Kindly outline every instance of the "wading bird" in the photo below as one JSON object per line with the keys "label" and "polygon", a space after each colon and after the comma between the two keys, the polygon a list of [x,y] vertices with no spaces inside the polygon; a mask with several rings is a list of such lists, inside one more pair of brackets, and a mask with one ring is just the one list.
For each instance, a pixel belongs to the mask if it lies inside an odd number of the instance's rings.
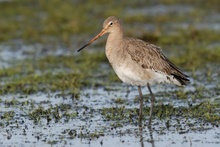
{"label": "wading bird", "polygon": [[141,125],[142,121],[143,97],[141,89],[141,86],[147,86],[151,96],[151,105],[149,119],[148,123],[148,127],[151,127],[152,114],[154,105],[155,97],[151,90],[150,85],[155,84],[163,83],[174,84],[180,86],[186,85],[189,81],[188,76],[182,72],[171,62],[163,55],[160,48],[152,44],[143,41],[139,39],[124,37],[122,25],[119,19],[114,16],[110,16],[105,20],[103,24],[103,28],[99,34],[78,50],[78,52],[99,38],[103,35],[107,33],[109,34],[108,37],[105,50],[106,55],[115,72],[121,81],[128,84],[138,86],[138,90],[140,98],[139,121]]}

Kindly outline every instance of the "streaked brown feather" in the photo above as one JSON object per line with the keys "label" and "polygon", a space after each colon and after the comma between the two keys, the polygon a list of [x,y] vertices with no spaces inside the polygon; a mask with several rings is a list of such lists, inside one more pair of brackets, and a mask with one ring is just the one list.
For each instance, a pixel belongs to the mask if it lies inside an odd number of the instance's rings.
{"label": "streaked brown feather", "polygon": [[130,55],[132,59],[133,60],[143,68],[146,69],[151,69],[155,71],[156,72],[160,72],[164,73],[168,75],[173,75],[182,85],[186,85],[189,81],[189,79],[187,79],[188,76],[182,72],[181,72],[179,68],[178,68],[162,54],[160,47],[158,47],[154,45],[143,41],[138,39],[130,38],[126,38],[128,44],[127,45],[127,51]]}

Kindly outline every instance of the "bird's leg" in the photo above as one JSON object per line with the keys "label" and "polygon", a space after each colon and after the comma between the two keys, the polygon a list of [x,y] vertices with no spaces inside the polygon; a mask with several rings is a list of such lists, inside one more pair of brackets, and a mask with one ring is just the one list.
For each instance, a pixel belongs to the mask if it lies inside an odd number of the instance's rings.
{"label": "bird's leg", "polygon": [[139,125],[143,124],[142,123],[142,116],[143,102],[143,97],[142,93],[141,88],[142,87],[138,86],[138,90],[140,98],[140,102],[139,115]]}
{"label": "bird's leg", "polygon": [[155,97],[151,90],[150,85],[151,84],[147,83],[147,86],[151,96],[151,102],[150,115],[149,117],[148,128],[151,128],[151,124],[153,109],[154,105]]}

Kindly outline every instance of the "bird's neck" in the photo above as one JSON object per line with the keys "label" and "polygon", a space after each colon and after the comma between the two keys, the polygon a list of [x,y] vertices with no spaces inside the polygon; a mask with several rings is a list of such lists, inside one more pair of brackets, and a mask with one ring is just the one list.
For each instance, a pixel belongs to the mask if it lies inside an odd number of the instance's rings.
{"label": "bird's neck", "polygon": [[111,50],[113,49],[117,49],[117,48],[121,43],[124,37],[123,34],[123,30],[118,30],[120,31],[117,31],[110,33],[107,39],[106,48],[106,50],[110,50],[109,49]]}
{"label": "bird's neck", "polygon": [[117,56],[121,53],[121,49],[123,45],[123,38],[124,40],[123,32],[121,31],[119,32],[114,32],[109,34],[106,45],[105,52],[107,57],[109,61],[112,65],[113,67],[113,63],[116,62],[113,60],[118,59],[120,59],[115,56]]}

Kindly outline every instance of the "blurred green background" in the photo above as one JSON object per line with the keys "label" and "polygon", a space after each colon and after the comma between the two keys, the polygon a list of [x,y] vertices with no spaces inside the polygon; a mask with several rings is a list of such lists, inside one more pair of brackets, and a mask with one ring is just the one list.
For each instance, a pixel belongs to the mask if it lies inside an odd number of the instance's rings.
{"label": "blurred green background", "polygon": [[[118,81],[111,69],[108,73],[99,68],[102,63],[108,64],[104,54],[104,49],[106,37],[104,37],[89,47],[87,48],[94,48],[77,54],[76,50],[86,43],[101,30],[103,21],[109,16],[114,15],[118,17],[122,20],[126,36],[136,37],[155,44],[161,47],[164,53],[168,58],[187,72],[195,79],[197,76],[196,71],[200,71],[210,79],[216,72],[219,76],[220,50],[220,45],[219,41],[220,31],[220,0],[197,0],[193,1],[189,0],[148,0],[130,1],[124,0],[120,1],[112,0],[34,0],[6,0],[0,2],[0,57],[1,63],[6,63],[7,66],[1,64],[0,76],[3,82],[8,83],[3,85],[2,92],[10,91],[6,86],[13,87],[11,91],[20,91],[17,87],[21,87],[22,90],[27,89],[35,92],[39,90],[36,85],[46,84],[51,83],[48,90],[65,89],[70,87],[74,88],[78,83],[87,84],[84,79],[96,76],[96,73],[101,73],[108,77],[109,81]],[[7,60],[4,59],[4,53],[9,50],[13,51],[9,53],[13,56]],[[20,50],[25,56],[18,59],[14,58]],[[58,83],[67,83],[61,88]],[[94,54],[89,52],[94,49]],[[26,48],[22,52],[22,46]],[[51,51],[53,54],[46,54]],[[71,82],[67,79],[73,79]],[[59,54],[56,54],[58,49]]]}

